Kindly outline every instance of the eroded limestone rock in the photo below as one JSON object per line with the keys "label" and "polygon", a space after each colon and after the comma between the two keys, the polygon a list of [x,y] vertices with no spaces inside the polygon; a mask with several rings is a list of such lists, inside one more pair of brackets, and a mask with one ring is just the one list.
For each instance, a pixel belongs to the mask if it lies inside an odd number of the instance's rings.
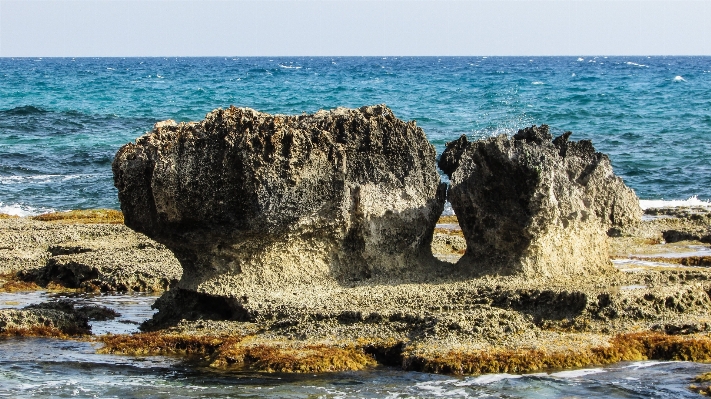
{"label": "eroded limestone rock", "polygon": [[267,114],[244,108],[219,109],[209,113],[203,121],[177,124],[168,122],[158,123],[152,131],[120,149],[113,163],[114,177],[126,225],[164,244],[174,252],[184,268],[179,290],[247,301],[251,289],[282,289],[289,286],[349,284],[354,281],[401,276],[432,260],[430,245],[435,224],[443,208],[444,190],[435,167],[435,150],[415,123],[400,121],[384,104],[354,109],[340,108],[308,115],[288,116]]}
{"label": "eroded limestone rock", "polygon": [[620,227],[639,222],[642,213],[636,194],[615,176],[607,156],[596,151],[589,140],[569,141],[569,132],[553,140],[547,125],[520,130],[512,139],[504,135],[469,143],[464,135],[448,145],[439,162],[440,168],[451,177],[451,185],[448,195],[467,242],[467,251],[459,263],[475,274],[518,274],[549,278],[609,271],[613,270],[608,257],[607,232],[614,233]]}

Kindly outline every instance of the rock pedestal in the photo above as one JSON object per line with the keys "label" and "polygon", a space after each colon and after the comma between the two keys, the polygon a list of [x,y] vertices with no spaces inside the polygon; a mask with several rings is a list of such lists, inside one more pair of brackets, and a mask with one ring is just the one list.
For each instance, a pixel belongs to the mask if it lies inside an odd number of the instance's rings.
{"label": "rock pedestal", "polygon": [[247,299],[252,289],[278,289],[306,284],[311,285],[347,284],[376,277],[398,276],[431,259],[430,244],[434,227],[443,207],[445,187],[440,181],[435,165],[435,150],[415,123],[400,121],[384,104],[353,109],[342,108],[297,116],[270,115],[245,108],[219,109],[209,113],[203,121],[177,124],[171,121],[159,122],[152,131],[120,149],[113,163],[114,177],[126,225],[164,244],[174,252],[184,270],[178,289],[212,296]]}
{"label": "rock pedestal", "polygon": [[607,233],[617,227],[640,221],[642,212],[636,194],[615,176],[607,156],[596,151],[589,140],[569,141],[569,132],[553,140],[547,125],[520,130],[512,139],[504,135],[469,143],[464,135],[448,145],[439,162],[440,168],[451,178],[448,199],[452,204],[467,242],[467,251],[458,263],[476,275],[491,274],[507,275],[522,274],[534,277],[556,278],[564,276],[597,273],[614,270],[608,258]]}

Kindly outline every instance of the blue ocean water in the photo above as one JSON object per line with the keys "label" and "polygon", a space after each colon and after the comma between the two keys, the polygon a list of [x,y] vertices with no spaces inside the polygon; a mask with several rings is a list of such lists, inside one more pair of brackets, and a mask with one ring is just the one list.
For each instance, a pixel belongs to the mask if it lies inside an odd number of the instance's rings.
{"label": "blue ocean water", "polygon": [[119,206],[109,167],[117,148],[150,130],[154,122],[166,119],[199,120],[212,109],[231,105],[251,107],[264,112],[294,114],[344,106],[353,107],[386,102],[401,119],[417,121],[441,154],[445,144],[463,134],[476,138],[515,131],[528,125],[548,123],[556,134],[571,129],[574,139],[592,139],[598,150],[610,154],[615,170],[643,199],[711,198],[711,91],[711,57],[415,57],[346,58],[118,58],[0,59],[0,212],[21,213]]}

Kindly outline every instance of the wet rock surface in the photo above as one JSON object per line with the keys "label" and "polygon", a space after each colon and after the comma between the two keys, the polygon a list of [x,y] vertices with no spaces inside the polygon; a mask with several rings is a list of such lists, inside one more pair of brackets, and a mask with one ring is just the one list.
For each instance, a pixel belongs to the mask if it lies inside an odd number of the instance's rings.
{"label": "wet rock surface", "polygon": [[469,143],[465,136],[448,144],[439,161],[440,168],[450,176],[451,184],[448,195],[467,242],[467,250],[458,264],[475,275],[507,275],[520,274],[537,277],[558,278],[562,276],[608,273],[613,269],[608,259],[607,235],[617,235],[622,227],[639,223],[642,213],[637,197],[613,172],[608,157],[596,151],[589,141],[569,141],[569,132],[553,140],[547,125],[520,130],[512,139],[504,135]]}
{"label": "wet rock surface", "polygon": [[167,289],[180,278],[182,271],[178,262],[169,250],[162,245],[122,225],[106,224],[59,223],[38,221],[27,218],[0,219],[0,274],[15,274],[22,280],[34,282],[43,287],[52,286],[92,291],[162,291]]}
{"label": "wet rock surface", "polygon": [[88,315],[98,311],[95,309],[76,309],[71,301],[57,301],[31,305],[21,309],[0,309],[0,334],[23,335],[77,335],[90,334],[91,329]]}
{"label": "wet rock surface", "polygon": [[[161,242],[173,251],[183,266],[183,277],[178,286],[181,298],[221,297],[237,303],[251,297],[254,290],[282,289],[286,287],[351,285],[372,279],[406,279],[438,264],[430,252],[432,233],[443,208],[445,186],[441,184],[435,166],[435,150],[415,123],[398,120],[387,107],[381,105],[352,109],[339,109],[298,116],[271,115],[241,108],[218,109],[208,114],[204,121],[178,124],[167,122],[157,124],[153,131],[122,148],[112,164],[126,225]],[[168,311],[168,297],[160,304],[161,312]]]}

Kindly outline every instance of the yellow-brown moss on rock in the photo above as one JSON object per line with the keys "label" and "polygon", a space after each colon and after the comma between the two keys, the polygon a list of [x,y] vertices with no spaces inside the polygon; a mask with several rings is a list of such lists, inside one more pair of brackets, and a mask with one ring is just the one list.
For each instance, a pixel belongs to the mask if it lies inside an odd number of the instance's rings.
{"label": "yellow-brown moss on rock", "polygon": [[31,217],[31,219],[39,221],[66,223],[89,224],[99,223],[110,224],[124,224],[123,212],[109,209],[93,209],[91,210],[75,210],[63,212],[57,212],[42,214]]}
{"label": "yellow-brown moss on rock", "polygon": [[[572,347],[566,350],[518,349],[491,348],[483,350],[469,351],[464,349],[441,352],[434,350],[422,352],[405,342],[375,339],[371,340],[361,338],[347,342],[270,342],[258,337],[202,336],[155,332],[121,336],[106,336],[98,338],[104,345],[98,352],[105,353],[141,355],[176,355],[201,356],[213,368],[242,368],[265,372],[328,372],[365,369],[385,363],[413,371],[452,374],[523,373],[605,365],[622,361],[667,360],[706,362],[711,360],[711,337],[704,335],[682,336],[653,332],[645,332],[622,334],[612,337],[604,345]],[[390,359],[377,362],[375,353],[381,354],[392,351]]]}
{"label": "yellow-brown moss on rock", "polygon": [[8,292],[6,293],[29,291],[36,291],[42,288],[35,283],[30,281],[30,282],[19,279],[16,273],[9,273],[7,274],[0,274],[0,292]]}
{"label": "yellow-brown moss on rock", "polygon": [[694,379],[694,383],[689,386],[690,390],[701,395],[707,396],[711,396],[711,371],[703,374],[699,375]]}
{"label": "yellow-brown moss on rock", "polygon": [[104,353],[138,355],[176,355],[199,356],[209,363],[211,367],[222,368],[236,368],[267,372],[328,372],[354,370],[360,370],[377,365],[374,358],[355,345],[337,345],[290,343],[263,343],[255,342],[248,337],[238,336],[225,336],[174,334],[157,332],[128,335],[110,335],[99,337],[99,341],[105,345],[97,351]]}

